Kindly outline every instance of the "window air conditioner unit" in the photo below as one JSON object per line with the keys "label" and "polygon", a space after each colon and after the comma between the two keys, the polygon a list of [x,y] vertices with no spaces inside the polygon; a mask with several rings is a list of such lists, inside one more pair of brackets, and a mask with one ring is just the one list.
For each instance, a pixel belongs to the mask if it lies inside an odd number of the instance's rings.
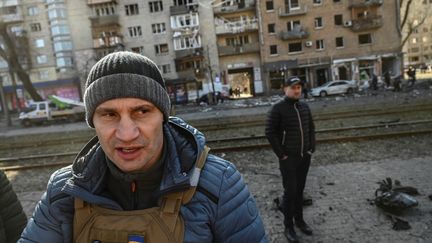
{"label": "window air conditioner unit", "polygon": [[352,21],[350,20],[346,21],[345,20],[344,25],[345,27],[349,27],[352,26]]}
{"label": "window air conditioner unit", "polygon": [[311,41],[306,41],[305,44],[306,47],[311,47],[313,44],[313,42]]}

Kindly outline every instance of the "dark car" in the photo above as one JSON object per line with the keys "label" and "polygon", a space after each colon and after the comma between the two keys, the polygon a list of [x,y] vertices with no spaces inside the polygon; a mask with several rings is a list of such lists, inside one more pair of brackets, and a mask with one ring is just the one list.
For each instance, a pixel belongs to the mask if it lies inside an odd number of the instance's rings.
{"label": "dark car", "polygon": [[203,95],[199,98],[197,100],[197,104],[204,104],[208,105],[214,102],[209,102],[209,97],[214,97],[215,103],[223,103],[225,98],[221,92],[217,91],[217,92],[208,93]]}

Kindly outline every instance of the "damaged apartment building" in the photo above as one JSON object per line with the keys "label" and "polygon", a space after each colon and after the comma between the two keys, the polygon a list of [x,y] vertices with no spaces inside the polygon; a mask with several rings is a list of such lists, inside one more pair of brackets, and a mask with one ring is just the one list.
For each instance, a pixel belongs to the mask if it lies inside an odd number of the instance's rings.
{"label": "damaged apartment building", "polygon": [[[10,22],[8,30],[19,36],[26,48],[20,48],[20,53],[24,51],[22,60],[30,74],[31,81],[43,97],[52,94],[77,100],[82,99],[82,87],[91,66],[104,55],[119,50],[133,51],[147,56],[157,63],[166,81],[168,90],[173,103],[193,102],[201,96],[214,91],[220,91],[231,98],[246,98],[264,94],[271,94],[273,90],[279,90],[282,79],[290,75],[297,75],[308,82],[310,88],[331,80],[343,79],[366,80],[373,74],[381,76],[386,72],[391,72],[393,76],[398,75],[402,66],[400,19],[398,1],[380,0],[185,0],[154,0],[146,1],[124,0],[8,0],[1,1],[2,19]],[[5,62],[0,59],[0,74],[4,80],[7,102],[12,110],[16,105],[15,97],[19,97],[23,103],[28,99],[18,79],[14,85]]]}
{"label": "damaged apartment building", "polygon": [[287,76],[296,75],[307,81],[309,87],[315,87],[331,80],[356,80],[359,85],[371,78],[373,73],[380,77],[386,72],[391,72],[392,76],[399,75],[403,61],[400,48],[401,38],[401,32],[399,28],[399,8],[398,1],[374,0],[286,0],[282,1],[270,0],[263,0],[260,5],[263,45],[261,49],[261,55],[264,75],[268,89],[279,89],[281,81]]}

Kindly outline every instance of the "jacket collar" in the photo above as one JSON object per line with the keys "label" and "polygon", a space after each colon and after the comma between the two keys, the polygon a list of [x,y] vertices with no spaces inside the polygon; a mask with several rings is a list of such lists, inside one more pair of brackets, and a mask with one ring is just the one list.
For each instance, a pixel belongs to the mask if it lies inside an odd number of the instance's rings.
{"label": "jacket collar", "polygon": [[[170,117],[168,123],[164,123],[164,138],[166,142],[166,150],[163,175],[159,191],[163,194],[174,191],[184,190],[190,186],[191,177],[194,166],[199,156],[198,155],[203,151],[205,143],[205,138],[203,134],[193,127],[186,123],[182,119],[175,117]],[[77,156],[73,164],[72,169],[73,177],[68,180],[62,190],[70,195],[81,198],[85,201],[98,204],[103,204],[110,208],[119,208],[118,204],[111,200],[99,195],[102,195],[105,188],[105,176],[108,170],[106,163],[106,157],[100,145],[97,137],[93,137],[82,149]]]}
{"label": "jacket collar", "polygon": [[285,96],[284,99],[287,103],[293,104],[299,101],[299,99],[289,98],[291,97]]}

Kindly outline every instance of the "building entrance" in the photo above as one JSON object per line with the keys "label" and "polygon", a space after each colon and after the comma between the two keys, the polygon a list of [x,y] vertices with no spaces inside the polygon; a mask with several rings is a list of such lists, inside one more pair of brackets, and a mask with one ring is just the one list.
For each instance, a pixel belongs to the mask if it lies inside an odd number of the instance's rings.
{"label": "building entrance", "polygon": [[339,76],[339,80],[348,80],[348,71],[346,67],[345,66],[341,66],[337,69],[340,69],[338,70]]}
{"label": "building entrance", "polygon": [[317,86],[319,86],[327,82],[328,81],[327,74],[327,69],[317,69],[316,72],[317,82]]}
{"label": "building entrance", "polygon": [[233,99],[242,98],[248,98],[253,97],[254,92],[253,81],[254,80],[253,73],[253,68],[246,68],[242,69],[228,70],[229,97]]}

